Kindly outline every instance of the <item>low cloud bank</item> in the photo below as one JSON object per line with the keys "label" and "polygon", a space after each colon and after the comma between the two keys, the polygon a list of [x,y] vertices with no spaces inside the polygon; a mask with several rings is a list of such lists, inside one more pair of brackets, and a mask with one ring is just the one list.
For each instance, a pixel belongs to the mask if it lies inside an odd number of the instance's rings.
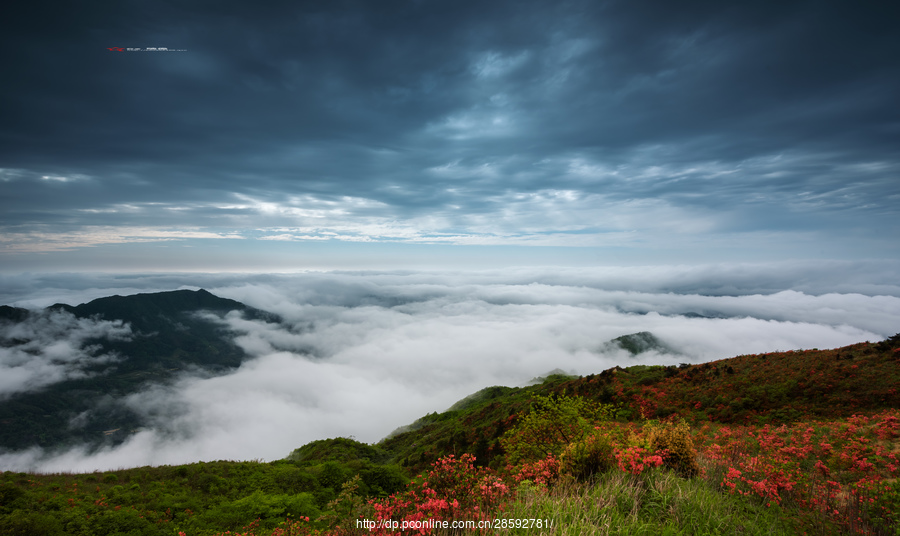
{"label": "low cloud bank", "polygon": [[[556,368],[577,374],[595,373],[616,365],[702,362],[741,354],[803,348],[830,348],[868,340],[875,341],[900,331],[900,297],[840,292],[810,293],[784,287],[770,293],[712,294],[666,291],[656,278],[659,270],[610,276],[610,288],[603,288],[604,275],[585,271],[525,271],[465,273],[313,273],[286,275],[191,274],[182,277],[164,276],[169,288],[203,286],[212,292],[282,316],[284,323],[245,320],[235,312],[220,320],[234,332],[235,342],[253,357],[233,373],[211,378],[187,373],[171,386],[155,387],[129,397],[125,402],[153,424],[116,448],[89,454],[82,449],[55,454],[34,450],[0,454],[0,468],[77,471],[222,459],[278,459],[307,441],[344,435],[371,442],[429,412],[444,410],[462,397],[490,385],[521,385]],[[632,356],[604,345],[610,338],[649,330],[675,351],[669,355],[653,352]],[[619,287],[628,278],[638,281],[633,291]],[[686,267],[679,278],[699,283],[699,276],[688,277]],[[144,284],[157,285],[163,276],[151,276]],[[748,276],[735,268],[736,280]],[[753,286],[739,280],[733,287]]]}
{"label": "low cloud bank", "polygon": [[[61,302],[74,305],[114,294],[127,295],[142,292],[164,291],[182,288],[229,288],[245,284],[288,285],[299,275],[311,277],[318,275],[330,281],[342,281],[342,295],[322,298],[333,302],[343,296],[349,301],[345,305],[355,305],[362,288],[404,293],[403,288],[413,288],[418,285],[456,286],[479,285],[526,285],[536,283],[554,286],[655,293],[695,294],[707,296],[736,296],[773,293],[792,290],[815,296],[829,293],[900,297],[900,287],[895,274],[900,273],[900,260],[818,260],[759,263],[731,263],[684,265],[608,266],[587,268],[550,266],[546,267],[529,266],[479,271],[431,271],[303,272],[287,274],[223,273],[48,273],[0,274],[0,304],[34,308]],[[310,295],[325,294],[314,289],[309,289]]]}
{"label": "low cloud bank", "polygon": [[13,394],[35,390],[61,381],[86,377],[91,374],[85,369],[114,362],[120,358],[116,354],[100,353],[100,345],[90,343],[97,340],[130,340],[132,336],[131,326],[122,322],[91,319],[79,319],[70,313],[60,310],[32,312],[23,322],[15,323],[0,322],[0,398],[6,398]]}

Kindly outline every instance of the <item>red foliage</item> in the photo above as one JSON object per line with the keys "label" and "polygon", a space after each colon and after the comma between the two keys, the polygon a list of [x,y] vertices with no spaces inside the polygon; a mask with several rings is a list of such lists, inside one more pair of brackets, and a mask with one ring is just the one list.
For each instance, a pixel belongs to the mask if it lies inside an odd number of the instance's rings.
{"label": "red foliage", "polygon": [[726,468],[721,485],[732,493],[758,497],[768,504],[779,504],[787,500],[803,508],[820,512],[847,529],[860,526],[860,504],[865,505],[870,516],[886,518],[897,514],[879,503],[880,494],[887,489],[878,483],[897,478],[898,456],[877,442],[895,437],[899,411],[888,410],[870,417],[855,415],[845,421],[826,421],[788,425],[777,427],[765,426],[759,429],[723,426],[707,441],[702,450],[703,457],[713,465]]}
{"label": "red foliage", "polygon": [[528,480],[538,485],[549,486],[553,484],[558,480],[560,471],[560,463],[551,453],[545,458],[532,463],[525,463],[516,468],[508,466],[507,471],[513,475],[514,480],[518,483]]}
{"label": "red foliage", "polygon": [[439,459],[428,474],[413,481],[403,493],[392,495],[386,499],[370,501],[375,509],[376,526],[371,532],[375,534],[390,534],[398,527],[420,527],[411,533],[428,534],[431,530],[423,523],[432,520],[488,520],[499,510],[510,495],[510,490],[503,480],[486,468],[474,467],[475,456],[464,454],[458,458],[452,455]]}

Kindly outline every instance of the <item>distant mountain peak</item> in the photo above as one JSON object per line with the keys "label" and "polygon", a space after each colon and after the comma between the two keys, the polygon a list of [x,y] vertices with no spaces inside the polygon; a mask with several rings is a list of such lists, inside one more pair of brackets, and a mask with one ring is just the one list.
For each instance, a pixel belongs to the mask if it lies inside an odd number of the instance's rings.
{"label": "distant mountain peak", "polygon": [[642,331],[617,337],[607,342],[604,346],[606,349],[610,347],[623,349],[634,355],[638,355],[645,352],[652,351],[656,351],[660,353],[678,353],[662,341],[649,331]]}
{"label": "distant mountain peak", "polygon": [[78,305],[74,309],[94,309],[106,306],[124,304],[132,306],[144,306],[165,309],[172,311],[180,311],[204,309],[235,309],[242,310],[248,307],[237,301],[216,296],[204,289],[194,290],[181,289],[183,290],[166,291],[151,293],[142,293],[125,296],[116,295],[97,299]]}
{"label": "distant mountain peak", "polygon": [[[5,337],[0,332],[0,345],[40,357],[42,348],[61,339],[71,345],[79,359],[68,363],[57,381],[38,383],[36,387],[14,392],[0,403],[0,449],[23,449],[37,444],[47,449],[76,441],[95,446],[126,440],[128,434],[144,425],[143,417],[119,401],[151,384],[165,384],[186,368],[204,369],[211,374],[223,373],[239,366],[248,356],[234,341],[224,314],[237,310],[247,319],[280,322],[278,316],[230,299],[218,297],[204,289],[182,290],[99,298],[76,306],[58,303],[41,312],[0,305],[0,326],[12,335]],[[129,337],[108,336],[101,328],[87,338],[68,335],[73,330],[112,324],[128,330]],[[45,331],[28,336],[15,335],[18,323],[30,323]],[[209,311],[220,318],[197,315],[197,311]],[[44,359],[45,367],[62,367],[51,360]],[[80,320],[70,322],[60,317],[71,315]],[[46,331],[45,325],[55,326],[55,331]]]}
{"label": "distant mountain peak", "polygon": [[14,322],[20,322],[26,319],[30,310],[21,308],[4,305],[0,305],[0,320],[4,320]]}

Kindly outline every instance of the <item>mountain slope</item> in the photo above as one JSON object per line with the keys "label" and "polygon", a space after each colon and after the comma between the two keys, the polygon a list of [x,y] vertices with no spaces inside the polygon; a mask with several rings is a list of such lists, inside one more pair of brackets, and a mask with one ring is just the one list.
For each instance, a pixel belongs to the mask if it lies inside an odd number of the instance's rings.
{"label": "mountain slope", "polygon": [[[447,501],[466,501],[492,490],[499,496],[508,485],[507,502],[481,512],[504,519],[554,519],[558,527],[596,534],[611,526],[624,533],[859,534],[896,534],[900,523],[900,485],[896,478],[900,428],[896,385],[900,384],[900,338],[899,334],[877,344],[863,343],[836,349],[784,352],[736,357],[702,365],[617,367],[585,377],[551,375],[541,384],[521,388],[489,387],[465,398],[445,412],[425,415],[413,427],[372,446],[345,437],[314,441],[293,451],[286,459],[269,463],[221,461],[82,474],[50,474],[0,473],[0,532],[7,534],[89,534],[189,534],[214,536],[237,531],[258,534],[369,534],[355,523],[389,511],[395,521],[434,512],[437,520],[458,515],[458,510],[447,510]],[[534,395],[578,395],[620,406],[619,421],[605,421],[599,435],[622,440],[658,426],[639,417],[681,416],[691,423],[692,457],[703,463],[704,472],[688,477],[665,468],[639,470],[616,464],[580,483],[555,479],[551,464],[508,465],[496,440],[530,409]],[[736,403],[731,412],[710,412],[698,396],[718,397],[721,391]],[[500,469],[494,472],[465,468],[463,453],[478,453],[476,462]],[[415,478],[403,492],[407,478],[425,469],[434,469],[427,477]],[[532,529],[498,531],[504,534],[531,533]],[[457,455],[453,458],[428,467],[447,453]],[[406,475],[393,463],[403,463]]]}
{"label": "mountain slope", "polygon": [[[105,337],[100,334],[75,341],[68,354],[80,352],[84,355],[83,361],[60,364],[48,360],[47,365],[58,371],[65,365],[63,380],[0,399],[0,448],[21,449],[36,445],[47,448],[78,442],[96,445],[106,442],[121,442],[133,430],[141,426],[141,419],[118,401],[148,384],[168,382],[180,370],[194,366],[217,374],[238,366],[246,357],[243,351],[233,344],[221,324],[214,321],[231,311],[240,311],[245,317],[278,320],[275,316],[249,307],[239,302],[218,297],[204,290],[180,290],[168,292],[102,298],[76,306],[57,304],[40,311],[32,311],[4,306],[0,313],[0,326],[5,327],[0,338],[0,345],[9,352],[17,352],[20,360],[31,354],[34,359],[48,359],[41,354],[56,341],[40,340],[44,335],[41,330],[52,330],[61,339],[73,330],[102,324],[120,326],[120,331],[131,332],[128,336]],[[197,314],[201,312],[214,314],[213,318]],[[29,332],[29,322],[36,325]]]}
{"label": "mountain slope", "polygon": [[244,357],[243,352],[221,336],[223,332],[220,326],[196,315],[198,311],[214,313],[220,317],[233,310],[242,312],[246,318],[277,319],[274,315],[252,308],[237,301],[218,297],[202,289],[195,291],[185,290],[100,298],[74,307],[58,303],[47,309],[66,311],[79,318],[95,317],[108,320],[121,320],[129,324],[137,336],[130,341],[105,342],[104,348],[129,356],[119,367],[119,371],[145,371],[152,368],[160,369],[181,368],[188,364],[217,368],[238,366]]}
{"label": "mountain slope", "polygon": [[232,310],[244,311],[251,308],[237,301],[218,297],[203,289],[195,291],[182,290],[121,296],[117,295],[95,299],[90,302],[74,306],[63,304],[55,304],[48,309],[63,309],[81,318],[97,315],[110,319],[119,319],[130,323],[139,329],[146,329],[156,324],[154,317],[163,316],[170,316],[174,314],[202,310],[226,312]]}
{"label": "mountain slope", "polygon": [[856,414],[872,414],[881,410],[900,407],[900,334],[879,343],[862,343],[829,350],[806,350],[739,356],[698,365],[617,367],[583,377],[550,376],[542,384],[520,388],[497,387],[485,389],[465,399],[445,412],[428,414],[381,441],[379,446],[391,453],[394,459],[412,472],[422,471],[438,458],[450,454],[473,453],[480,464],[496,467],[505,459],[499,439],[529,409],[534,395],[566,394],[582,396],[597,402],[617,405],[622,419],[629,420],[680,417],[695,425],[710,421],[731,424],[781,424],[809,418],[844,418]]}
{"label": "mountain slope", "polygon": [[643,331],[636,333],[630,334],[618,337],[608,342],[605,346],[612,348],[620,348],[626,350],[632,355],[637,355],[645,352],[654,351],[662,353],[677,353],[649,331]]}

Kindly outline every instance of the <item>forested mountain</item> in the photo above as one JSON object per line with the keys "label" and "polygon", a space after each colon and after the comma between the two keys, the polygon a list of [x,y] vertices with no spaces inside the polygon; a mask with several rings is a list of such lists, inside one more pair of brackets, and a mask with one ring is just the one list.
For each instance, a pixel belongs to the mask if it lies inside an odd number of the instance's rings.
{"label": "forested mountain", "polygon": [[[80,442],[95,445],[120,442],[142,425],[139,416],[117,401],[149,384],[170,381],[177,372],[188,367],[198,367],[214,374],[238,367],[247,355],[228,338],[222,324],[214,320],[232,311],[239,311],[246,318],[278,319],[274,315],[251,308],[237,301],[221,298],[201,289],[106,297],[75,306],[60,303],[39,311],[0,306],[0,347],[9,370],[41,370],[44,376],[56,374],[58,381],[49,381],[46,377],[26,376],[33,384],[4,392],[0,405],[0,448],[21,449],[36,445],[47,448]],[[54,355],[54,348],[66,344],[66,355]]]}

